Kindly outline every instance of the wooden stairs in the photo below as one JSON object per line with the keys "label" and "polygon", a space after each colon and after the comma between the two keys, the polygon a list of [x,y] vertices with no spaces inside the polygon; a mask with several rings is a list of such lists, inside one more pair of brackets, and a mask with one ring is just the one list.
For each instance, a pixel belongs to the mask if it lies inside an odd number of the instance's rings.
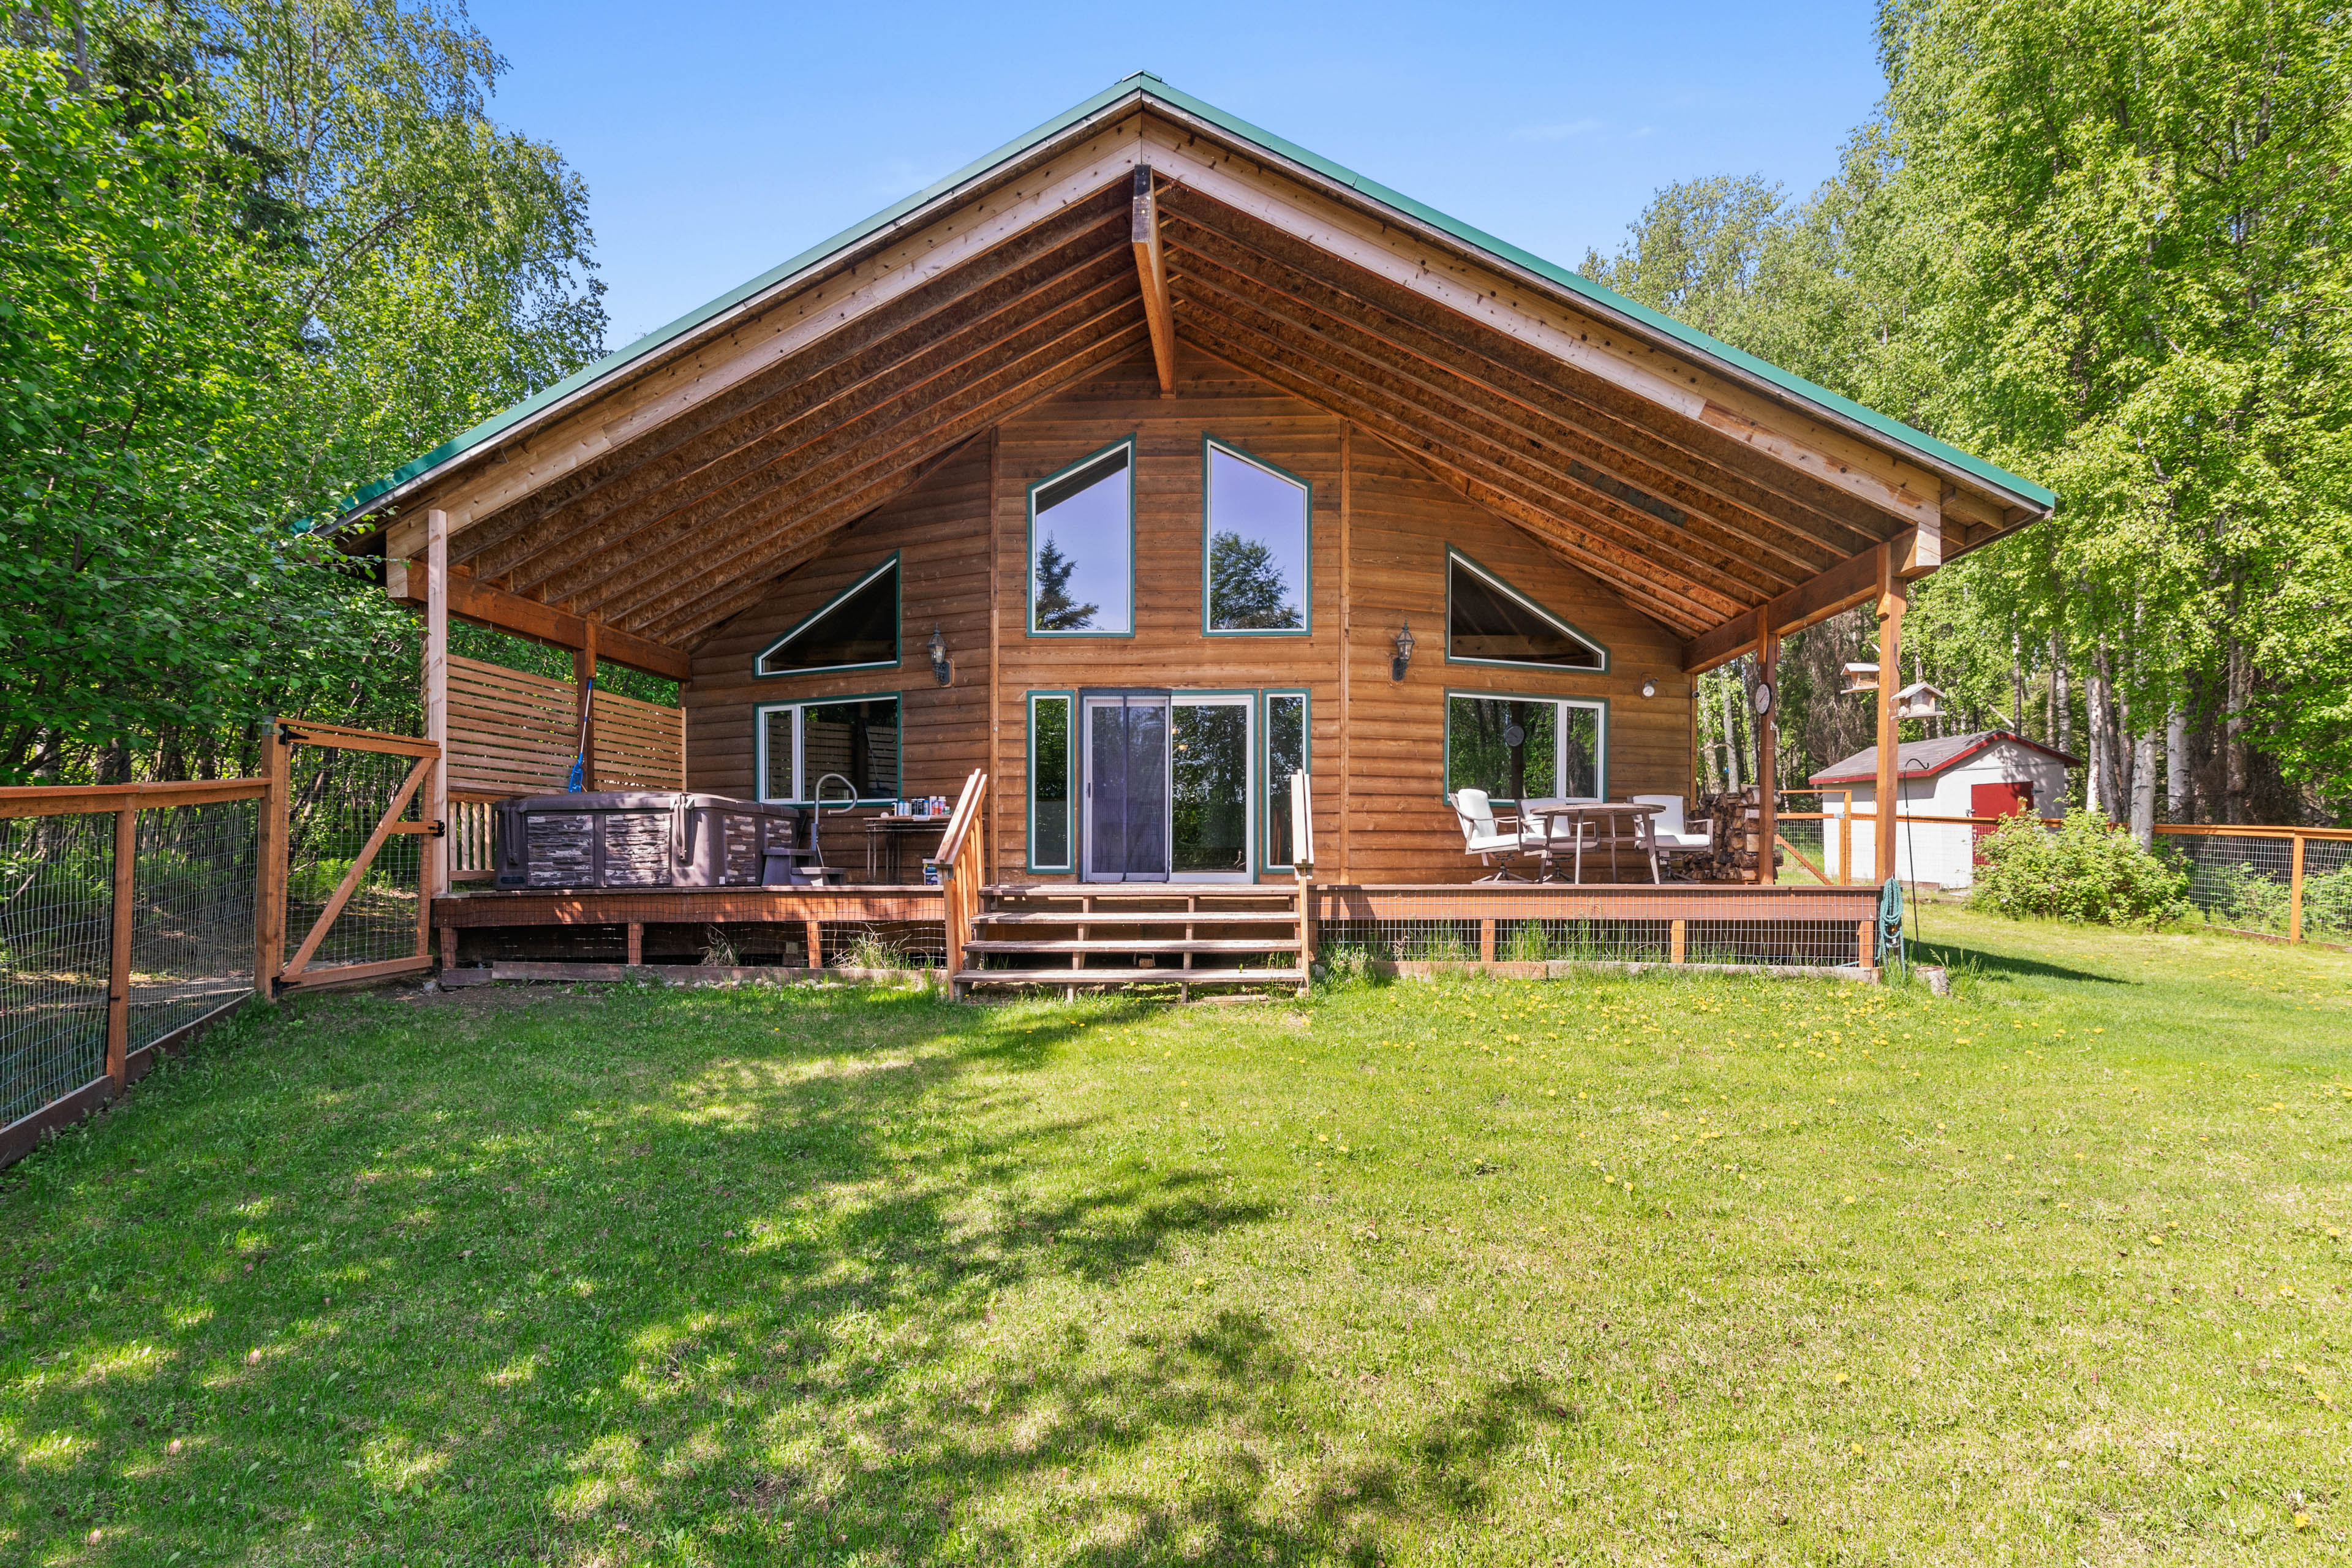
{"label": "wooden stairs", "polygon": [[1176,987],[1187,999],[1192,987],[1281,986],[1304,994],[1308,979],[1304,954],[1311,951],[1309,893],[1302,884],[1126,883],[1122,884],[1015,884],[982,886],[970,921],[972,933],[961,944],[965,963],[951,975],[951,993],[959,997],[979,986],[1060,987],[1073,997],[1079,988]]}

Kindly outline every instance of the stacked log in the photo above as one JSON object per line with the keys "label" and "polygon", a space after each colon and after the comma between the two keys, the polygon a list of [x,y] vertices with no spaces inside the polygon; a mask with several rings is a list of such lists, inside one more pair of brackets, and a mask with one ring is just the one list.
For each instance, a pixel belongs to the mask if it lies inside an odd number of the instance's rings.
{"label": "stacked log", "polygon": [[[1738,792],[1701,796],[1696,804],[1696,816],[1710,823],[1714,847],[1708,856],[1685,858],[1683,869],[1693,879],[1734,882],[1753,882],[1763,849],[1761,811],[1758,789],[1752,786]],[[1771,860],[1775,879],[1786,855],[1775,845]]]}

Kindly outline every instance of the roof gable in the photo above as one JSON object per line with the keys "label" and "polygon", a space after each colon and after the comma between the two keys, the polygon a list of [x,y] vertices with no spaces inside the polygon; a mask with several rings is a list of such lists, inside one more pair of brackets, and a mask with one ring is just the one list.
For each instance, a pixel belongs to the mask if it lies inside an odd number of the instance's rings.
{"label": "roof gable", "polygon": [[[1916,528],[1969,548],[2047,509],[2050,493],[1763,363],[1140,74],[413,461],[359,493],[343,521],[390,513],[386,552],[406,558],[422,549],[421,508],[449,513],[453,559],[501,587],[684,647],[978,430],[1145,343],[1172,360],[1168,333],[1356,424],[1430,467],[1468,499],[1530,531],[1685,638],[1716,630]],[[1129,174],[1139,216],[1157,196],[1152,272],[1128,254]]]}
{"label": "roof gable", "polygon": [[[2082,760],[2008,731],[1991,731],[1901,743],[1897,748],[1898,779],[1936,778],[2004,742],[2055,761],[2068,768],[2084,765]],[[1815,785],[1838,785],[1876,782],[1877,748],[1874,744],[1809,776],[1808,782]]]}

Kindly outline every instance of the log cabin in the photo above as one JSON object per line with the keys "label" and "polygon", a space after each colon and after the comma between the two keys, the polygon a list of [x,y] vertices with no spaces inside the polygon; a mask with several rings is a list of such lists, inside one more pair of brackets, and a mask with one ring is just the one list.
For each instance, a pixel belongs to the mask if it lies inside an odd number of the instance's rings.
{"label": "log cabin", "polygon": [[[937,922],[952,974],[1085,971],[1090,981],[1244,973],[1252,914],[1298,922],[1265,973],[1298,978],[1317,936],[1440,931],[1446,952],[1483,962],[1530,951],[1513,932],[1639,929],[1669,961],[1766,962],[1796,950],[1724,934],[1771,925],[1842,933],[1821,962],[1872,969],[1875,889],[1774,887],[1772,792],[1755,800],[1759,885],[1484,883],[1450,793],[1585,803],[1691,794],[1698,674],[1755,654],[1769,691],[1780,638],[1853,605],[1876,605],[1883,668],[1895,668],[1907,584],[2050,512],[2051,491],[1706,336],[1139,72],[864,222],[425,454],[352,499],[338,537],[384,560],[387,591],[426,615],[426,725],[445,754],[428,816],[453,824],[428,873],[446,962],[520,930],[570,938],[562,954],[646,961],[648,935],[732,923],[814,966],[845,931]],[[499,891],[487,887],[479,811],[498,797],[554,791],[579,750],[592,787],[679,790],[810,809],[855,876],[847,886]],[[572,649],[593,737],[579,744],[570,689],[447,655],[451,616]],[[928,795],[956,803],[929,858],[943,887],[866,868],[853,824]],[[676,679],[674,708],[592,693],[599,660]]]}

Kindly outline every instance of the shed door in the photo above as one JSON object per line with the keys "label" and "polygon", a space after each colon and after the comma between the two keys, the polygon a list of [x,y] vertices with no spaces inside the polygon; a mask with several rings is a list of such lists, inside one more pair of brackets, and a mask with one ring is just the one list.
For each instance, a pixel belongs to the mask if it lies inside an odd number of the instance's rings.
{"label": "shed door", "polygon": [[[1970,815],[1975,817],[2003,817],[2028,814],[2033,806],[2033,785],[2029,782],[2002,782],[1971,784]],[[1979,843],[1997,828],[1997,824],[1979,823],[1972,829],[1972,842]],[[1982,864],[1983,858],[1979,848],[1972,854],[1976,863]]]}

